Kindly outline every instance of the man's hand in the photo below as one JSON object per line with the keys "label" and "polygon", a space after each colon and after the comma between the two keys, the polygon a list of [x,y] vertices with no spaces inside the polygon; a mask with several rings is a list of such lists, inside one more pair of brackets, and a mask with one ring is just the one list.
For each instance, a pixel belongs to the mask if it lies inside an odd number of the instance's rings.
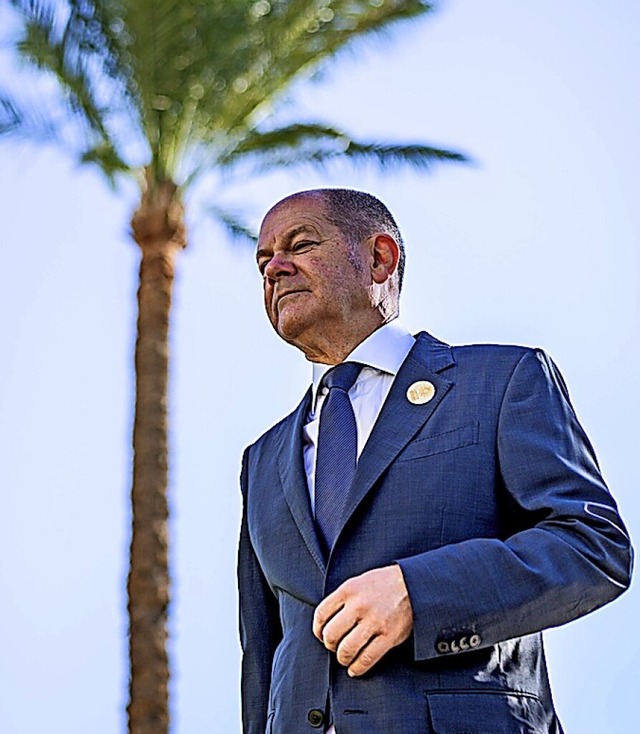
{"label": "man's hand", "polygon": [[371,570],[361,575],[347,580],[319,604],[314,613],[313,634],[330,650],[337,653],[337,661],[346,667],[350,676],[363,675],[391,649],[407,639],[413,627],[413,613],[400,565],[394,564],[390,566]]}

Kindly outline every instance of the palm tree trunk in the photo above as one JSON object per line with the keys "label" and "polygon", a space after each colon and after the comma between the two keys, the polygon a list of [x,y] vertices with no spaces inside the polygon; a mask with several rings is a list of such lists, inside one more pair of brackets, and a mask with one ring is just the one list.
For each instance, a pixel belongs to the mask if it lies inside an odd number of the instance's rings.
{"label": "palm tree trunk", "polygon": [[135,351],[136,389],[133,440],[132,528],[128,582],[130,677],[130,699],[127,709],[130,734],[168,734],[169,726],[167,631],[167,615],[170,596],[168,557],[168,390],[169,324],[175,255],[185,244],[184,213],[176,194],[176,187],[169,181],[143,191],[141,203],[132,220],[133,236],[142,253],[139,278],[137,336]]}

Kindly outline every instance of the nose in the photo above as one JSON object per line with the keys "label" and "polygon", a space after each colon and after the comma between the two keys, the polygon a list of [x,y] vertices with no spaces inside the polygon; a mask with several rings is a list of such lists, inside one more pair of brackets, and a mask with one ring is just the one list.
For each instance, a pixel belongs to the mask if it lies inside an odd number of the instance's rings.
{"label": "nose", "polygon": [[292,275],[295,273],[295,267],[291,259],[285,253],[275,253],[268,262],[264,269],[264,276],[268,279],[274,281],[283,276]]}

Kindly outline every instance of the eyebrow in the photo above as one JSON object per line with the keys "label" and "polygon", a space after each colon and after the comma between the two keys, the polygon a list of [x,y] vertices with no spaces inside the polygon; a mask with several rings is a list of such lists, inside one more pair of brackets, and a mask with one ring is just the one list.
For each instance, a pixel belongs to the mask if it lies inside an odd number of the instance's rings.
{"label": "eyebrow", "polygon": [[[299,234],[306,232],[312,232],[317,235],[317,232],[313,226],[306,224],[294,228],[285,234],[283,238],[285,244],[289,245],[294,238]],[[258,262],[260,258],[269,255],[269,250],[261,248],[256,251],[256,261]]]}

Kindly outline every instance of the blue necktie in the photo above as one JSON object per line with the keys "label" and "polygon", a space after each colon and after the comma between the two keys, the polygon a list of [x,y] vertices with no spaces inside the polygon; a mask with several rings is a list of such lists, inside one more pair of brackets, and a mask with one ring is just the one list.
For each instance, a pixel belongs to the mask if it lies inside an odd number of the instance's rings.
{"label": "blue necktie", "polygon": [[315,518],[327,555],[334,544],[349,490],[355,473],[357,458],[357,430],[355,416],[348,394],[362,368],[361,364],[347,362],[334,367],[324,375],[322,383],[329,391],[325,398],[320,415],[319,431],[316,455],[315,486]]}

